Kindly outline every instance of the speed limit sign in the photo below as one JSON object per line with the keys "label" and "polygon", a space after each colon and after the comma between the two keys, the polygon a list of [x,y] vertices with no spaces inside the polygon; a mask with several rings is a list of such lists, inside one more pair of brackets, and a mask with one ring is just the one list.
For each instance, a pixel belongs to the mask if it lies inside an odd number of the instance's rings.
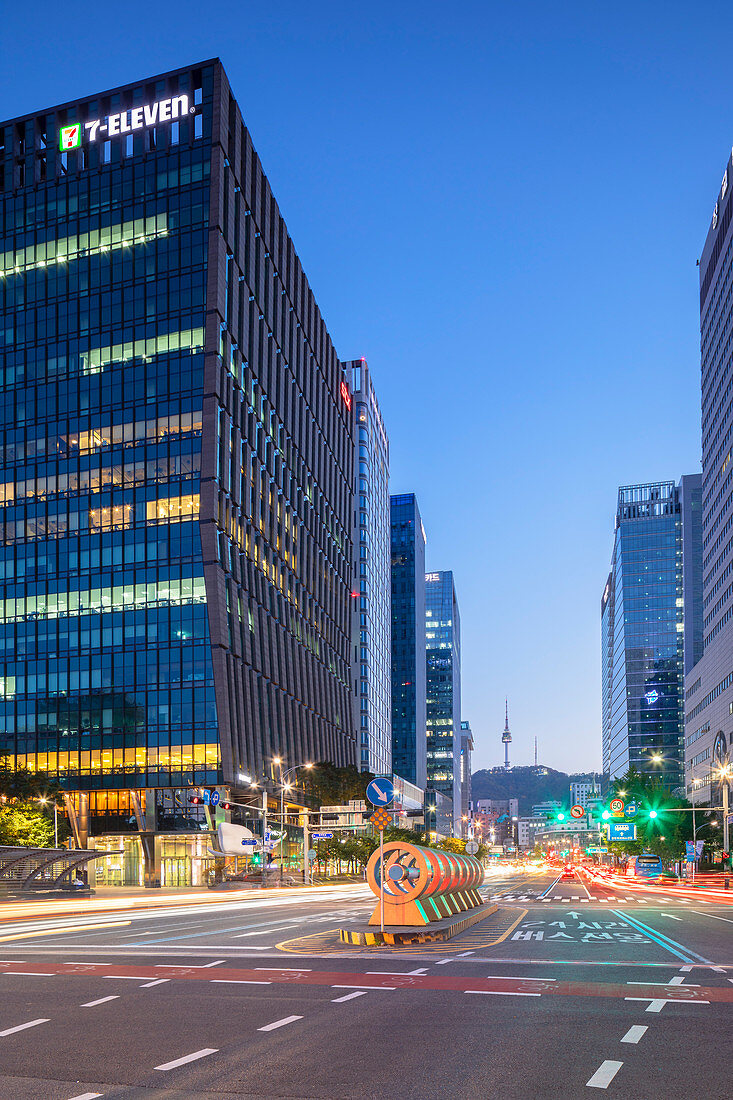
{"label": "speed limit sign", "polygon": [[613,798],[610,803],[610,809],[613,815],[623,815],[624,811],[624,803],[622,799],[618,798]]}

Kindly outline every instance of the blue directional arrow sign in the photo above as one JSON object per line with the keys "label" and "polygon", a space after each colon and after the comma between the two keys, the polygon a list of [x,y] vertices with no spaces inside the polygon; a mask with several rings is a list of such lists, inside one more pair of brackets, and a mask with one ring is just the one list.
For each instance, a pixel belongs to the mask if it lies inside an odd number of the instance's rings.
{"label": "blue directional arrow sign", "polygon": [[331,839],[333,836],[333,832],[327,831],[329,832],[315,832],[310,835],[313,840],[320,840]]}
{"label": "blue directional arrow sign", "polygon": [[367,787],[366,794],[369,801],[376,806],[387,806],[393,801],[394,795],[394,786],[391,780],[386,777],[378,777],[371,781]]}
{"label": "blue directional arrow sign", "polygon": [[202,797],[204,805],[210,805],[211,794],[209,790],[204,790]]}

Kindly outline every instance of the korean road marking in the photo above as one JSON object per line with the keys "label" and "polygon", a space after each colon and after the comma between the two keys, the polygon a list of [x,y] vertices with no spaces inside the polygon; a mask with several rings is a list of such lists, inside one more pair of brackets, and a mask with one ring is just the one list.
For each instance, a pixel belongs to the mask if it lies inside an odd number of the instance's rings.
{"label": "korean road marking", "polygon": [[332,1003],[341,1003],[346,1002],[359,997],[365,995],[367,991],[365,990],[359,990],[361,991],[356,991],[337,998],[332,999]]}
{"label": "korean road marking", "polygon": [[106,1003],[116,999],[119,999],[119,995],[111,995],[109,996],[103,997],[93,1001],[82,1004],[81,1007],[94,1007],[98,1005]]}
{"label": "korean road marking", "polygon": [[624,1043],[637,1044],[648,1029],[648,1026],[634,1025],[625,1034],[620,1041]]}

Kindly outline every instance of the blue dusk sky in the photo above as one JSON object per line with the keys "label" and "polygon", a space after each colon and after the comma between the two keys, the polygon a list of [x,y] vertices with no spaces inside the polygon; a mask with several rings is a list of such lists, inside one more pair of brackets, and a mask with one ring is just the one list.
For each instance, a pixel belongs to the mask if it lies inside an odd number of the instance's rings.
{"label": "blue dusk sky", "polygon": [[694,473],[700,462],[698,272],[696,268],[733,138],[729,83],[733,12],[729,3],[627,3],[370,2],[131,2],[114,4],[36,1],[3,5],[0,117],[8,118],[214,56],[221,58],[341,358],[368,358],[391,441],[392,491],[417,493],[428,539],[427,567],[454,571],[462,618],[463,712],[475,735],[474,768],[500,763],[505,694],[509,697],[513,764],[531,764],[536,734],[541,762],[569,771],[601,767],[600,599],[609,566],[617,486]]}

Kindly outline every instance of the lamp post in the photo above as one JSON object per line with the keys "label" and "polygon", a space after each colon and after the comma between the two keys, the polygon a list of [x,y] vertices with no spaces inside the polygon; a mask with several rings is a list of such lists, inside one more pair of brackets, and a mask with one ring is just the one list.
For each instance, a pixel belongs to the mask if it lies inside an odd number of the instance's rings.
{"label": "lamp post", "polygon": [[[58,809],[55,797],[53,801],[54,815],[54,828],[55,848],[58,848]],[[48,802],[48,798],[44,796],[38,798],[40,804],[45,806]]]}
{"label": "lamp post", "polygon": [[[310,762],[294,766],[284,771],[282,758],[276,756],[272,761],[279,766],[280,780],[280,822],[281,826],[280,847],[280,886],[283,882],[283,875],[285,824],[284,797],[285,791],[292,790],[292,784],[287,781],[289,776],[295,774],[299,769],[311,770],[315,765]],[[308,830],[306,809],[306,824],[304,828],[303,853],[303,863],[304,883],[308,885],[308,855],[307,844]]]}
{"label": "lamp post", "polygon": [[721,782],[723,799],[723,851],[729,854],[729,787],[731,775],[731,763],[726,761],[726,763],[722,764],[716,772]]}

